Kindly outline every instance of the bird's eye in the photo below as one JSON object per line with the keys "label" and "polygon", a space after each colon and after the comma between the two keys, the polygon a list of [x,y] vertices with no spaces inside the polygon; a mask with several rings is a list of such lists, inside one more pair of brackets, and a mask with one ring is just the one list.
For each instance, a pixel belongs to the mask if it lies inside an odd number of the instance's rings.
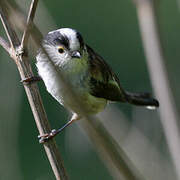
{"label": "bird's eye", "polygon": [[64,53],[64,48],[63,47],[59,47],[58,50],[58,51],[60,54]]}

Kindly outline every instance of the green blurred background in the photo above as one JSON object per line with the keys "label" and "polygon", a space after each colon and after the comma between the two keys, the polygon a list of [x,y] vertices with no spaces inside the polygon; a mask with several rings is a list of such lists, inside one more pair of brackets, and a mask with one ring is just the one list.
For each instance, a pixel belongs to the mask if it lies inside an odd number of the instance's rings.
{"label": "green blurred background", "polygon": [[[124,88],[128,90],[140,92],[143,91],[153,92],[146,64],[136,13],[135,5],[132,0],[120,1],[106,1],[100,0],[96,1],[70,0],[45,0],[40,1],[35,20],[41,31],[45,34],[49,31],[63,27],[70,27],[78,30],[83,35],[85,42],[98,52],[104,58],[117,74]],[[0,126],[0,180],[42,180],[55,179],[43,148],[38,142],[38,133],[31,110],[29,105],[15,65],[4,50],[0,48]],[[127,120],[126,128],[120,132],[118,141],[141,172],[149,179],[176,179],[173,166],[167,148],[166,142],[157,111],[149,111],[143,108],[134,107],[124,104],[115,104],[111,105]],[[69,175],[71,180],[108,180],[113,179],[96,152],[96,148],[92,144],[83,130],[79,127],[77,122],[56,137],[57,142]],[[179,93],[180,89],[179,77],[180,57],[180,40],[179,36],[180,28],[180,8],[178,5],[178,0],[166,0],[159,1],[158,14],[161,35],[166,59],[165,63],[168,71],[170,82],[178,110],[180,110],[180,97]],[[42,82],[40,82],[39,86],[46,111],[52,127],[55,128],[61,127],[70,117],[67,111],[54,100],[47,92]],[[26,14],[31,1],[17,0],[23,10]],[[140,135],[132,142],[134,127]],[[32,60],[32,64],[36,74],[35,61],[35,56],[33,55]],[[1,35],[5,35],[1,24]],[[111,127],[111,119],[109,119],[109,123]]]}

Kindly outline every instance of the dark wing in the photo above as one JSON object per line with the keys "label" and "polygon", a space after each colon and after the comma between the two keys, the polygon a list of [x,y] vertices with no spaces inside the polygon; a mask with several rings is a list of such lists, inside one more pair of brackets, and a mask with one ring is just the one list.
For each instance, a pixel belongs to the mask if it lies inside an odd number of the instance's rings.
{"label": "dark wing", "polygon": [[121,87],[119,81],[119,80],[115,74],[113,72],[109,66],[103,59],[103,58],[96,53],[87,45],[86,45],[89,56],[89,61],[90,81],[90,94],[97,97],[106,99],[112,101],[126,101],[126,96],[125,92]]}

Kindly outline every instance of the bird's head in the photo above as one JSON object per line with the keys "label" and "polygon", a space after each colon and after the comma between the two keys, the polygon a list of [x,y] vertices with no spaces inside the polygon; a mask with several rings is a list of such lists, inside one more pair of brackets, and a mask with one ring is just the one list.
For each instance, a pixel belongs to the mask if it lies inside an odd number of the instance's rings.
{"label": "bird's head", "polygon": [[83,39],[80,33],[73,29],[67,28],[60,28],[62,29],[55,30],[48,33],[45,37],[42,44],[43,44],[43,46],[54,63],[57,65],[63,64],[69,61],[78,60],[83,59],[83,57],[86,51],[85,52],[85,47]]}

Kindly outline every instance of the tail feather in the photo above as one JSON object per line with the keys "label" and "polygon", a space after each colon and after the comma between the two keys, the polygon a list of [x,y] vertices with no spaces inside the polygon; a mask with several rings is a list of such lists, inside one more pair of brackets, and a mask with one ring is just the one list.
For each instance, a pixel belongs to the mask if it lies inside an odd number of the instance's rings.
{"label": "tail feather", "polygon": [[134,93],[126,92],[127,97],[127,101],[131,104],[142,106],[145,106],[149,108],[150,109],[152,109],[156,107],[159,107],[159,103],[156,99],[152,98],[150,94],[148,93]]}

